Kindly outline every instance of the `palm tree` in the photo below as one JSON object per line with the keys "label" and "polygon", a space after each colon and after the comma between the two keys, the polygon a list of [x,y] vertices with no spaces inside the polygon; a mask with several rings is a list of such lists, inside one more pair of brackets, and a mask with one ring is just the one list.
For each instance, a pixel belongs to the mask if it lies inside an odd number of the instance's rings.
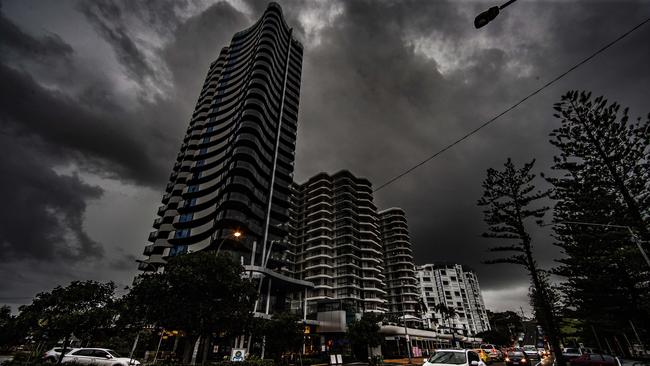
{"label": "palm tree", "polygon": [[451,319],[455,318],[457,314],[454,307],[449,307],[442,303],[434,305],[434,310],[440,313],[443,319],[446,320],[452,335],[452,342],[454,346],[456,345],[455,330],[452,326]]}

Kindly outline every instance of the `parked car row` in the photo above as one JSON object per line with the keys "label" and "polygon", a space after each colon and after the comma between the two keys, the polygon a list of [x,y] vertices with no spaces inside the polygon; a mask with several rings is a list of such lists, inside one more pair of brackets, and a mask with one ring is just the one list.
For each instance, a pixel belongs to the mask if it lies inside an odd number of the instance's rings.
{"label": "parked car row", "polygon": [[[140,365],[140,362],[136,360],[121,356],[116,352],[110,349],[102,348],[72,348],[70,349],[66,349],[66,353],[63,356],[62,363],[66,363],[93,366],[133,366]],[[63,347],[56,347],[46,352],[43,356],[43,361],[49,363],[56,363],[63,352]]]}

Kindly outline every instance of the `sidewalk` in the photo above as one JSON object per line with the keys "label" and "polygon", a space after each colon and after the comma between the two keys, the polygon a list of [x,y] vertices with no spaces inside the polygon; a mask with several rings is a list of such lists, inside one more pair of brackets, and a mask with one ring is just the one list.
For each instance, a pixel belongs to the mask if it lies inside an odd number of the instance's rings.
{"label": "sidewalk", "polygon": [[[387,365],[409,365],[408,360],[408,358],[402,358],[400,359],[384,359],[383,363]],[[427,358],[421,357],[413,357],[410,365],[414,365],[419,366],[423,365],[426,359]]]}

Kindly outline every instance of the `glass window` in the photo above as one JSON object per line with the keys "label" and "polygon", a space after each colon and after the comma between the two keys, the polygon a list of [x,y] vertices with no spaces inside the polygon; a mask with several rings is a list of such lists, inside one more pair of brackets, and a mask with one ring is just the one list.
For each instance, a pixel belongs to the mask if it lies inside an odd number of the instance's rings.
{"label": "glass window", "polygon": [[185,254],[187,253],[187,245],[179,245],[171,248],[170,251],[169,256],[175,256]]}
{"label": "glass window", "polygon": [[72,354],[72,355],[79,356],[90,356],[93,354],[93,350],[85,349],[81,349],[83,350],[79,350],[73,353]]}
{"label": "glass window", "polygon": [[438,351],[429,359],[429,363],[454,364],[458,365],[466,363],[466,357],[464,352]]}
{"label": "glass window", "polygon": [[95,357],[99,357],[106,358],[108,355],[108,353],[102,350],[94,350],[93,352],[93,356]]}
{"label": "glass window", "polygon": [[121,357],[118,353],[113,350],[107,350],[109,354],[110,354],[114,357],[118,358]]}
{"label": "glass window", "polygon": [[185,238],[189,236],[190,234],[190,229],[183,229],[175,232],[175,238]]}
{"label": "glass window", "polygon": [[192,185],[188,187],[188,192],[190,193],[197,192],[199,190],[199,186],[197,185]]}
{"label": "glass window", "polygon": [[193,217],[193,213],[185,213],[187,214],[182,214],[179,219],[179,222],[186,222],[191,221]]}
{"label": "glass window", "polygon": [[481,361],[477,353],[469,351],[471,352],[468,352],[468,359],[470,363],[473,361]]}

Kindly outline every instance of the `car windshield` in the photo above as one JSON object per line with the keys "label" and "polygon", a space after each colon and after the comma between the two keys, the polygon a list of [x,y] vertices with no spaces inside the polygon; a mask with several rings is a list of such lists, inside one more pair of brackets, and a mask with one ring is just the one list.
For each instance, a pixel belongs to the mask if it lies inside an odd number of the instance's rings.
{"label": "car windshield", "polygon": [[514,357],[519,356],[523,356],[523,353],[518,351],[510,351],[512,352],[508,352],[508,356],[516,356]]}
{"label": "car windshield", "polygon": [[436,353],[427,361],[431,363],[450,364],[454,364],[458,365],[463,364],[467,362],[465,352],[451,352],[441,351]]}
{"label": "car windshield", "polygon": [[117,358],[121,357],[118,353],[113,350],[107,350],[108,353],[114,357]]}
{"label": "car windshield", "polygon": [[524,350],[527,351],[537,351],[536,347],[532,346],[524,346]]}

